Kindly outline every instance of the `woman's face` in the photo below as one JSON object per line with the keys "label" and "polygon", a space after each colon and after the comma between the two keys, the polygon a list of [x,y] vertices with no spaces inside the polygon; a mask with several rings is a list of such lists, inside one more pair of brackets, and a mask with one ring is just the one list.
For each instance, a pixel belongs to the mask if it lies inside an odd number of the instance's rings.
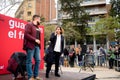
{"label": "woman's face", "polygon": [[61,33],[61,31],[59,27],[56,29],[56,33],[59,34]]}
{"label": "woman's face", "polygon": [[108,48],[112,50],[112,46],[111,46]]}
{"label": "woman's face", "polygon": [[116,45],[115,50],[118,50],[118,47]]}

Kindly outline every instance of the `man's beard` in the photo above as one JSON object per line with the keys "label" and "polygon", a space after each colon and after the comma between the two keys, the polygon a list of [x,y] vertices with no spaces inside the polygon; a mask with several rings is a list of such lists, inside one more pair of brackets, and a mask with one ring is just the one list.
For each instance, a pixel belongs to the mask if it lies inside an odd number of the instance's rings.
{"label": "man's beard", "polygon": [[37,21],[37,25],[39,26],[40,24],[41,23]]}

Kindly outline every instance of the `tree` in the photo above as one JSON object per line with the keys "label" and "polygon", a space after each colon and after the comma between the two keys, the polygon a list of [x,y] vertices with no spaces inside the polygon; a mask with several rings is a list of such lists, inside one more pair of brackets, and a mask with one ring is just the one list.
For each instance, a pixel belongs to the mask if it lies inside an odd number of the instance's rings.
{"label": "tree", "polygon": [[120,32],[119,30],[116,34],[117,42],[119,42],[120,45]]}
{"label": "tree", "polygon": [[[65,23],[63,22],[73,24],[70,26],[74,26],[72,28],[77,31],[79,32],[81,40],[83,41],[85,39],[86,31],[86,27],[88,23],[87,20],[88,22],[89,16],[88,18],[88,13],[86,13],[84,7],[81,6],[82,0],[59,0],[61,4],[61,10],[63,13],[64,14],[68,16],[68,17],[62,20],[63,24]],[[77,35],[75,38],[78,37]],[[66,27],[65,25],[64,27]]]}
{"label": "tree", "polygon": [[109,12],[110,16],[117,17],[120,19],[120,0],[112,0],[110,1],[111,5],[110,14]]}
{"label": "tree", "polygon": [[44,24],[45,28],[44,26],[44,33],[45,37],[44,35],[45,42],[45,46],[48,41],[49,41],[51,33],[55,31],[55,26],[53,25],[48,24]]}
{"label": "tree", "polygon": [[[88,30],[89,33],[87,33],[95,36],[96,35],[106,35],[107,43],[109,45],[108,43],[110,42],[108,41],[114,41],[115,39],[115,29],[119,28],[120,26],[120,25],[117,19],[115,18],[117,17],[107,17],[109,18],[104,18],[100,20],[97,22],[96,22],[95,26],[91,27],[93,28],[88,29]],[[107,46],[107,47],[108,47],[108,46]]]}
{"label": "tree", "polygon": [[[120,0],[111,0],[111,6],[110,13],[109,11],[110,16],[115,17],[116,17],[116,19],[119,23],[120,25]],[[116,38],[120,43],[120,35],[119,37],[120,33],[120,27],[116,29]]]}
{"label": "tree", "polygon": [[72,24],[67,22],[66,24],[65,22],[63,23],[64,35],[65,39],[69,45],[70,44],[72,40],[73,43],[75,39],[77,40],[81,39],[81,34],[80,36],[79,32],[72,28],[74,27],[70,25],[72,25]]}
{"label": "tree", "polygon": [[111,39],[111,41],[115,39],[115,29],[119,28],[120,26],[118,20],[117,21],[116,17],[107,17],[109,18],[104,18],[100,20],[96,23],[94,28],[95,32],[97,32],[99,34],[104,34],[108,35],[109,39],[110,41]]}

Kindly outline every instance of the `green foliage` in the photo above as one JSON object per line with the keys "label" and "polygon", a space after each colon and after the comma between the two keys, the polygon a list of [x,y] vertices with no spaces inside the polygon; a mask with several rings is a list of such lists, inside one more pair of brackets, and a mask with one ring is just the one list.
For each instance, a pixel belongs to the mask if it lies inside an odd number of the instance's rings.
{"label": "green foliage", "polygon": [[89,34],[92,35],[101,35],[99,34],[104,35],[108,35],[109,40],[111,40],[111,41],[115,39],[115,29],[116,29],[120,28],[120,25],[117,19],[118,18],[112,17],[108,17],[110,18],[104,18],[100,20],[97,22],[96,22],[95,26],[92,27],[88,29]]}
{"label": "green foliage", "polygon": [[100,35],[96,35],[96,43],[99,44],[106,44],[106,35],[104,34]]}
{"label": "green foliage", "polygon": [[120,19],[120,0],[112,0],[110,1],[111,5],[110,14],[109,12],[110,16],[117,17]]}
{"label": "green foliage", "polygon": [[[66,19],[64,19],[62,20],[65,31],[66,33],[66,29],[69,27],[71,27],[70,30],[70,32],[73,31],[71,32],[77,33],[75,35],[71,33],[70,33],[68,33],[68,35],[71,34],[72,35],[71,38],[80,39],[84,39],[86,34],[86,27],[88,23],[89,22],[87,22],[89,18],[88,13],[86,13],[84,7],[81,6],[82,0],[59,0],[61,4],[61,11],[67,15],[68,15],[70,16]],[[69,26],[65,24],[70,24],[70,26]],[[78,35],[79,33],[79,37]]]}
{"label": "green foliage", "polygon": [[120,43],[120,32],[119,30],[116,34],[116,39],[119,40]]}
{"label": "green foliage", "polygon": [[[62,27],[63,27],[64,31],[64,35],[66,39],[70,39],[71,40],[72,39],[76,40],[74,39],[78,40],[81,39],[81,36],[78,31],[74,29],[73,24],[69,22],[70,23],[66,22],[68,23],[64,22],[62,23],[64,23]],[[68,40],[68,41],[69,41],[69,40]]]}
{"label": "green foliage", "polygon": [[[120,30],[120,0],[113,0],[109,1],[111,2],[111,8],[109,14],[111,15],[109,16],[116,17],[116,22],[117,20],[116,26],[119,26],[115,29],[118,30],[119,29]],[[120,43],[120,31],[117,31],[115,34],[117,35],[114,37],[118,40],[119,40]]]}
{"label": "green foliage", "polygon": [[117,19],[114,17],[110,17],[108,18],[104,18],[97,22],[95,26],[96,26],[96,30],[100,30],[99,31],[106,34],[112,31],[114,32],[114,29],[119,28],[119,25]]}
{"label": "green foliage", "polygon": [[50,38],[51,33],[55,31],[55,26],[53,25],[47,24],[47,26],[46,24],[44,28],[45,32],[44,30],[45,35],[44,39],[45,37],[45,42],[48,42]]}
{"label": "green foliage", "polygon": [[40,16],[41,20],[40,18],[41,22],[41,23],[45,22],[45,18],[42,16]]}

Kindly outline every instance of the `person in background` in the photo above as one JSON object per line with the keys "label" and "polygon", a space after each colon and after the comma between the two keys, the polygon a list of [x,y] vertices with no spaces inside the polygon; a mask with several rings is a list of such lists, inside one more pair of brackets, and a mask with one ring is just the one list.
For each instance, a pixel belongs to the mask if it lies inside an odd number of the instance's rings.
{"label": "person in background", "polygon": [[113,69],[114,60],[115,58],[114,51],[111,45],[110,46],[108,52],[109,64],[109,69]]}
{"label": "person in background", "polygon": [[95,57],[94,53],[93,48],[90,48],[89,50],[89,54],[87,55],[91,56],[92,60],[91,58],[92,62],[93,67],[95,64]]}
{"label": "person in background", "polygon": [[[32,22],[31,22],[27,24],[26,24],[25,28],[24,37],[23,49],[26,50],[27,56],[26,63],[26,67],[28,78],[28,80],[40,80],[40,77],[38,76],[39,72],[40,56],[40,27],[39,29],[40,21],[40,16],[38,15],[33,15]],[[34,56],[35,64],[33,71],[32,69],[32,59]]]}
{"label": "person in background", "polygon": [[101,58],[100,61],[100,65],[101,67],[104,62],[105,64],[106,57],[106,53],[103,47],[101,46],[99,49]]}
{"label": "person in background", "polygon": [[70,67],[74,67],[74,63],[76,55],[75,57],[75,54],[74,45],[71,45],[69,51],[69,61]]}
{"label": "person in background", "polygon": [[67,67],[69,66],[69,55],[68,57],[69,53],[68,50],[69,52],[69,48],[70,47],[66,46],[63,51],[64,55],[64,66]]}
{"label": "person in background", "polygon": [[94,48],[90,47],[88,53],[89,54],[94,54],[93,49]]}
{"label": "person in background", "polygon": [[64,57],[68,59],[69,52],[68,51],[68,47],[65,47],[63,51],[64,55]]}
{"label": "person in background", "polygon": [[76,60],[77,58],[76,62],[77,60],[77,65],[80,66],[80,63],[82,60],[83,55],[81,53],[81,47],[79,43],[76,49]]}
{"label": "person in background", "polygon": [[75,49],[75,56],[76,56],[75,60],[75,64],[78,65],[78,60],[79,50],[78,45]]}
{"label": "person in background", "polygon": [[49,57],[47,58],[51,58],[47,61],[46,72],[46,78],[49,78],[49,73],[51,69],[53,63],[53,59],[56,59],[54,60],[55,62],[55,75],[56,77],[60,77],[60,74],[58,73],[59,71],[59,63],[60,57],[63,52],[64,44],[64,39],[63,34],[62,36],[63,31],[61,27],[57,26],[55,32],[51,34],[50,39],[51,42],[49,48],[48,47],[49,53]]}
{"label": "person in background", "polygon": [[[81,52],[81,46],[79,46],[79,50],[78,59],[78,66],[81,66],[83,64],[82,60],[83,62],[83,54]],[[82,61],[82,64],[81,63]]]}
{"label": "person in background", "polygon": [[119,58],[119,48],[117,44],[114,49],[115,58],[117,58],[115,59]]}
{"label": "person in background", "polygon": [[120,43],[118,46],[118,57],[120,57]]}

